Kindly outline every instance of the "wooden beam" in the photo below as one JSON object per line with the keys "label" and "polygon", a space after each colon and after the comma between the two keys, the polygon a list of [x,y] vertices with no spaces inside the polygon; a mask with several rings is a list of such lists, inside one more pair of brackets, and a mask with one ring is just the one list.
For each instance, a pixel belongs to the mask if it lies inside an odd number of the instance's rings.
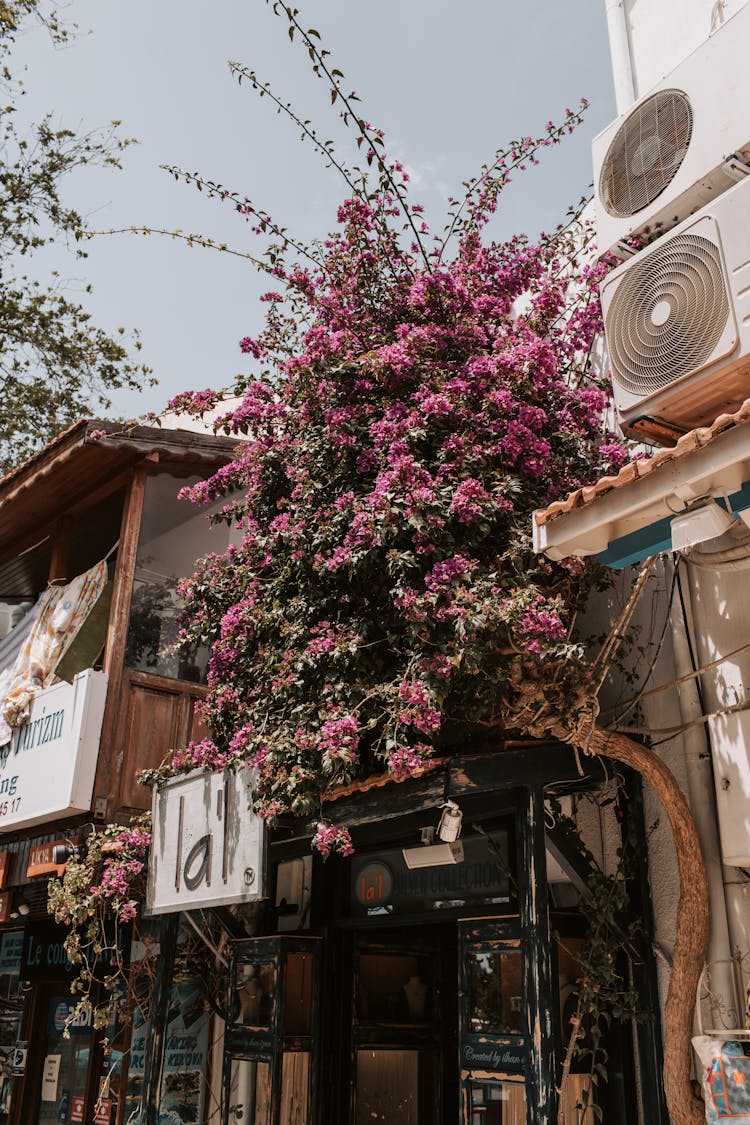
{"label": "wooden beam", "polygon": [[156,965],[151,1011],[144,1040],[148,1048],[145,1053],[143,1080],[140,1103],[133,1125],[158,1125],[160,1100],[172,980],[174,970],[180,918],[178,913],[157,916],[154,923],[154,937],[159,943],[159,952]]}
{"label": "wooden beam", "polygon": [[517,830],[519,861],[518,880],[522,946],[524,953],[523,965],[529,1049],[529,1078],[527,1086],[526,1115],[527,1125],[554,1121],[556,1060],[554,1030],[553,995],[545,840],[544,794],[541,787],[535,786],[526,790],[526,801],[518,803]]}
{"label": "wooden beam", "polygon": [[503,792],[529,785],[545,786],[578,782],[582,789],[590,785],[591,777],[588,773],[581,774],[575,754],[570,748],[557,743],[534,745],[490,753],[456,756],[446,761],[443,768],[411,781],[378,786],[363,792],[350,793],[324,804],[325,815],[333,823],[354,827],[375,821],[385,822],[423,811],[426,805],[438,803],[446,797],[459,802],[465,798]]}
{"label": "wooden beam", "polygon": [[70,577],[68,571],[73,528],[73,521],[70,515],[62,515],[57,522],[53,535],[53,546],[48,577],[49,583],[63,583],[69,581]]}
{"label": "wooden beam", "polygon": [[122,683],[126,642],[137,554],[147,477],[147,467],[143,464],[136,469],[123,510],[119,544],[114,575],[112,601],[102,669],[108,674],[107,699],[100,742],[100,751],[94,786],[94,796],[107,796],[108,802],[107,817],[111,816],[111,809],[116,786],[112,783],[122,769],[122,761],[116,758],[123,750],[123,735],[117,728],[122,701]]}

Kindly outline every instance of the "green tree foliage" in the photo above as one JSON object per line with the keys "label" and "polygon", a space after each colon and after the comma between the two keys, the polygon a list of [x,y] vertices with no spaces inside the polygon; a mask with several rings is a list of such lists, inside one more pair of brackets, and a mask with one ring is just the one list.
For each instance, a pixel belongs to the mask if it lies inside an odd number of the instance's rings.
{"label": "green tree foliage", "polygon": [[149,379],[149,369],[128,361],[128,341],[122,328],[113,336],[92,323],[91,315],[55,272],[43,280],[39,254],[48,247],[67,246],[74,260],[85,259],[86,219],[67,203],[65,188],[72,172],[87,166],[120,168],[120,155],[131,142],[118,134],[118,121],[96,131],[81,133],[54,126],[51,114],[26,131],[16,122],[23,86],[13,73],[12,52],[19,30],[26,20],[37,19],[45,24],[55,44],[68,40],[70,32],[58,22],[54,10],[44,11],[37,0],[0,0],[0,93],[5,104],[0,107],[0,471],[6,471],[79,416],[109,409],[111,392],[122,387],[136,388]]}

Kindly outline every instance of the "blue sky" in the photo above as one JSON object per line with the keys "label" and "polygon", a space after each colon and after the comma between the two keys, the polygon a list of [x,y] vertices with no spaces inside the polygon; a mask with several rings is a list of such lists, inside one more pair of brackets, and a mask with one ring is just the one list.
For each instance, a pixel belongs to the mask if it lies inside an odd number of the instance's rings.
{"label": "blue sky", "polygon": [[[123,173],[84,172],[70,186],[69,196],[98,230],[139,224],[201,233],[252,253],[260,247],[245,222],[230,209],[173,180],[158,167],[167,162],[200,172],[250,197],[301,239],[323,236],[331,227],[343,186],[287,121],[228,73],[227,61],[232,58],[254,69],[346,151],[354,142],[340,127],[323,86],[311,74],[304,51],[289,42],[285,24],[264,0],[130,0],[70,0],[64,11],[80,32],[73,46],[55,51],[40,30],[26,32],[15,58],[26,66],[25,116],[52,111],[55,122],[87,129],[117,118],[140,143],[127,154]],[[590,139],[615,117],[603,0],[539,0],[534,5],[503,0],[379,0],[310,0],[299,4],[305,25],[316,27],[363,103],[364,116],[385,130],[391,152],[410,167],[416,195],[439,226],[446,197],[508,138],[537,131],[584,95],[592,102],[584,127],[507,190],[495,228],[498,235],[552,228],[591,181]],[[128,416],[159,408],[178,390],[228,385],[249,363],[239,352],[238,340],[260,328],[263,309],[257,298],[268,286],[246,262],[163,239],[124,235],[94,240],[87,263],[58,262],[73,287],[93,282],[92,312],[102,326],[141,329],[144,358],[154,369],[160,385],[142,395],[123,394],[113,406]]]}

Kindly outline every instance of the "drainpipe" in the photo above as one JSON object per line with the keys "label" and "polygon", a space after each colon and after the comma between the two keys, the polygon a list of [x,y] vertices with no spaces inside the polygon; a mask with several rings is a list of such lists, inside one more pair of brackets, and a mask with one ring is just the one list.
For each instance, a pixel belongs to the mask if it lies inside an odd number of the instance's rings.
{"label": "drainpipe", "polygon": [[[684,731],[682,735],[689,801],[696,824],[708,877],[710,908],[710,931],[707,961],[712,995],[710,1002],[712,1028],[737,1027],[739,1016],[735,984],[735,972],[729,932],[724,885],[727,873],[723,867],[715,805],[713,769],[705,725],[697,724]],[[675,598],[670,615],[675,671],[678,678],[694,672],[688,641],[688,627],[679,598]],[[687,723],[702,716],[703,710],[695,678],[678,685],[678,696],[682,722]]]}
{"label": "drainpipe", "polygon": [[623,0],[606,0],[606,11],[615,96],[618,115],[624,113],[636,100],[634,77],[626,14]]}

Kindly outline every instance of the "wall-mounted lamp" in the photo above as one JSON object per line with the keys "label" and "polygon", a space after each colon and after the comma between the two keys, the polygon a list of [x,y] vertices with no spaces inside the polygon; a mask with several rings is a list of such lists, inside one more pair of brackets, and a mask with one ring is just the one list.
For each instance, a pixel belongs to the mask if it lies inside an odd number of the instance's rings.
{"label": "wall-mounted lamp", "polygon": [[[455,802],[447,801],[441,806],[443,811],[436,831],[433,827],[420,829],[421,844],[417,847],[401,849],[407,868],[414,869],[462,863],[464,858],[463,845],[459,838],[461,830],[462,816],[461,810]],[[441,843],[434,843],[436,834]]]}
{"label": "wall-mounted lamp", "polygon": [[20,892],[14,896],[12,908],[9,916],[11,920],[16,920],[20,917],[24,917],[28,916],[31,910],[31,906]]}
{"label": "wall-mounted lamp", "polygon": [[65,843],[57,844],[53,847],[53,855],[52,860],[55,865],[59,867],[63,866],[72,858],[76,858],[82,854],[82,845],[73,843],[72,841],[66,841]]}
{"label": "wall-mounted lamp", "polygon": [[671,522],[672,551],[685,551],[697,545],[714,539],[726,533],[734,524],[734,517],[714,500],[708,499],[674,517]]}

